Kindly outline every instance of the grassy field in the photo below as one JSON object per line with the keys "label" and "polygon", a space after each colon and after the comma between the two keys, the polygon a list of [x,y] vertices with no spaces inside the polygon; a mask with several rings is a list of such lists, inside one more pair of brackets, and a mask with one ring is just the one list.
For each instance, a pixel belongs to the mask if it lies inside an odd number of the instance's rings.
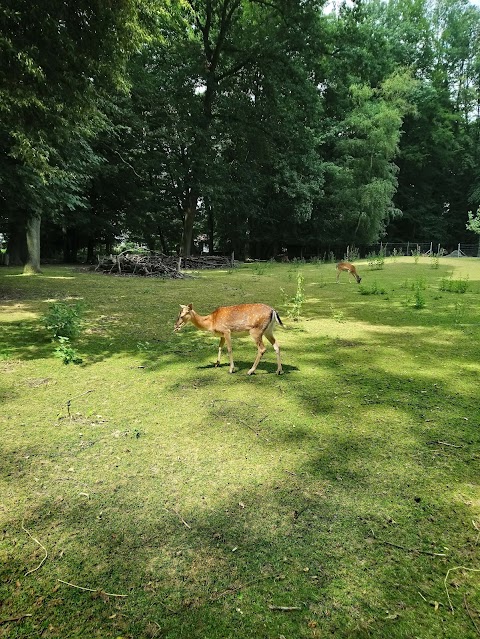
{"label": "grassy field", "polygon": [[[40,276],[28,277],[13,268],[0,268],[0,638],[204,639],[401,638],[467,639],[480,636],[480,259],[443,258],[436,264],[428,258],[387,259],[379,271],[360,261],[361,287],[344,273],[337,285],[333,264],[248,264],[229,271],[201,272],[186,280],[118,278],[49,265]],[[172,333],[180,305],[192,302],[199,313],[208,313],[218,305],[262,301],[276,307],[286,327],[277,329],[285,375],[276,377],[275,353],[269,344],[255,376],[246,376],[257,350],[249,337],[233,337],[236,374],[229,375],[227,354],[222,367],[214,368],[218,339],[189,327]],[[54,300],[84,302],[84,327],[74,346],[84,363],[64,365],[41,321]],[[293,308],[299,273],[304,277],[304,293]]]}

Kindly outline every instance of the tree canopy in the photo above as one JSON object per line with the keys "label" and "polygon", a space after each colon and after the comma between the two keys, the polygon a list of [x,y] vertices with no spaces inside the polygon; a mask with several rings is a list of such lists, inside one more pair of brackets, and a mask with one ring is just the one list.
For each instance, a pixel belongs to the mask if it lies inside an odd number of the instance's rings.
{"label": "tree canopy", "polygon": [[329,243],[368,244],[381,240],[431,240],[445,244],[475,237],[467,227],[468,211],[480,204],[480,10],[465,0],[361,0],[332,6],[318,0],[292,3],[288,0],[120,0],[115,2],[46,0],[42,3],[6,0],[0,13],[0,148],[0,232],[6,237],[12,262],[22,262],[33,271],[40,269],[40,254],[76,261],[80,253],[90,261],[98,250],[108,251],[121,239],[135,241],[153,250],[189,255],[199,237],[205,238],[210,250],[262,257],[274,256],[283,246],[296,245],[312,249]]}

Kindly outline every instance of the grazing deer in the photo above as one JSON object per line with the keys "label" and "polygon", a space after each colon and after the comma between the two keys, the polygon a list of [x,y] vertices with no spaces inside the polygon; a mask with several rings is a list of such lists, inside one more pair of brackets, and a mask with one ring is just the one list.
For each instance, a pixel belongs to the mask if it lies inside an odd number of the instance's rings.
{"label": "grazing deer", "polygon": [[337,272],[336,280],[338,284],[340,273],[343,271],[349,272],[356,280],[359,285],[362,278],[358,274],[354,265],[348,262],[343,261],[338,263],[336,267]]}
{"label": "grazing deer", "polygon": [[273,334],[273,329],[276,322],[284,326],[277,312],[269,306],[264,304],[255,303],[231,306],[219,307],[210,314],[205,316],[198,315],[193,308],[192,304],[180,305],[181,309],[173,330],[178,331],[189,322],[199,329],[208,331],[220,337],[216,366],[220,365],[222,347],[226,342],[230,363],[229,373],[234,373],[234,366],[231,342],[231,333],[237,333],[248,332],[256,343],[258,349],[256,358],[247,375],[252,375],[255,371],[259,362],[266,350],[262,339],[264,335],[272,345],[276,353],[278,375],[283,373],[280,356],[280,348]]}

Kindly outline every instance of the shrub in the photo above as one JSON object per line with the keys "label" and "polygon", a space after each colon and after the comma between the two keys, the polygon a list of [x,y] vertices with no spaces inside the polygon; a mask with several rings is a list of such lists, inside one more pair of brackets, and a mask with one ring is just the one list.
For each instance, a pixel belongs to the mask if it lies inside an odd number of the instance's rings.
{"label": "shrub", "polygon": [[361,284],[360,283],[359,290],[360,294],[363,295],[383,295],[387,292],[386,291],[383,287],[379,287],[376,281],[369,287]]}
{"label": "shrub", "polygon": [[83,360],[79,357],[77,351],[70,345],[70,341],[68,337],[59,336],[58,339],[59,344],[55,349],[54,353],[55,357],[61,358],[66,365],[70,363],[76,364],[80,364]]}
{"label": "shrub", "polygon": [[374,252],[367,255],[368,263],[370,270],[379,270],[383,269],[385,261],[384,251],[379,251],[378,255]]}
{"label": "shrub", "polygon": [[50,306],[48,311],[43,318],[43,323],[47,330],[51,331],[54,339],[61,337],[72,339],[78,336],[81,330],[83,306],[80,302],[72,305],[61,302],[56,302]]}
{"label": "shrub", "polygon": [[440,285],[440,290],[442,291],[458,293],[464,293],[468,290],[469,286],[468,276],[465,278],[461,278],[457,280],[452,279],[442,278]]}

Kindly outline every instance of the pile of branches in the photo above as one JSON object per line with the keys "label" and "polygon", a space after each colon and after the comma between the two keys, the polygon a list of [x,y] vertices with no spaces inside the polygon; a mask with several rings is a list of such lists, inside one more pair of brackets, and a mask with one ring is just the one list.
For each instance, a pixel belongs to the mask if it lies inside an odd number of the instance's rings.
{"label": "pile of branches", "polygon": [[187,258],[160,254],[137,254],[125,252],[117,256],[113,255],[106,257],[100,258],[95,270],[108,274],[121,275],[132,275],[150,277],[174,278],[181,279],[189,276],[180,269],[189,269],[193,270],[218,268],[231,266],[231,261],[228,257],[216,256],[192,256]]}
{"label": "pile of branches", "polygon": [[178,258],[172,258],[174,259],[181,260],[181,268],[194,270],[205,269],[228,268],[235,264],[232,264],[232,259],[226,256],[203,255],[201,256],[193,256]]}

